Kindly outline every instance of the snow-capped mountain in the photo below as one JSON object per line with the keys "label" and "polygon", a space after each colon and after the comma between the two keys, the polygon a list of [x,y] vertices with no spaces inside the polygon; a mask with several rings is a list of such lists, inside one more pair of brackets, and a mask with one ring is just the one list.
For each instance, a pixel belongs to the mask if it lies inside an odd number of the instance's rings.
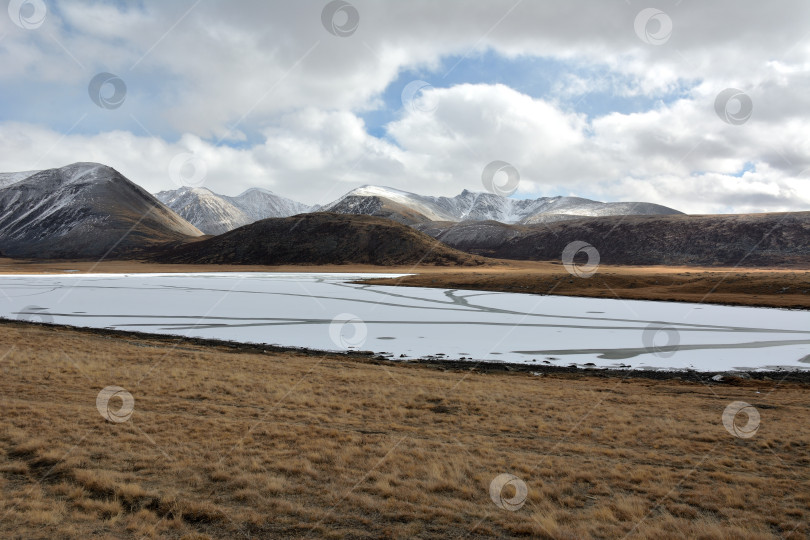
{"label": "snow-capped mountain", "polygon": [[229,201],[244,212],[252,221],[273,217],[286,217],[307,212],[311,210],[310,206],[278,195],[270,191],[259,188],[252,188],[235,197],[224,197]]}
{"label": "snow-capped mountain", "polygon": [[673,209],[649,203],[603,203],[575,197],[546,197],[530,200],[511,199],[488,193],[465,191],[454,197],[425,196],[387,187],[365,186],[353,190],[324,207],[311,207],[258,188],[250,189],[235,197],[220,195],[204,188],[183,188],[151,195],[109,167],[95,163],[76,163],[57,169],[0,174],[0,251],[10,256],[59,257],[94,257],[103,255],[110,250],[130,250],[157,243],[207,234],[218,235],[266,218],[276,218],[317,211],[385,217],[408,225],[424,226],[434,222],[462,222],[493,221],[509,224],[528,224],[552,222],[587,216],[680,214]]}
{"label": "snow-capped mountain", "polygon": [[220,234],[253,222],[245,213],[223,197],[216,194],[205,188],[194,188],[184,187],[177,190],[158,192],[155,197],[183,218],[206,234]]}
{"label": "snow-capped mountain", "polygon": [[360,214],[381,215],[381,209],[385,206],[408,209],[419,214],[427,221],[457,221],[453,215],[453,209],[447,205],[437,204],[437,198],[419,195],[391,188],[365,185],[349,192],[330,204],[325,205],[322,209],[324,211],[348,214]]}
{"label": "snow-capped mountain", "polygon": [[265,218],[276,217],[285,217],[309,211],[309,206],[277,195],[267,190],[256,188],[252,188],[235,197],[231,197],[217,194],[206,188],[185,187],[175,190],[158,192],[155,197],[206,234],[218,235]]}
{"label": "snow-capped mountain", "polygon": [[364,186],[351,191],[334,202],[323,207],[324,211],[352,214],[363,214],[378,215],[410,224],[431,221],[481,221],[490,220],[513,224],[519,223],[524,224],[548,222],[569,219],[573,216],[590,217],[628,214],[633,215],[659,215],[680,214],[681,212],[657,204],[629,202],[605,203],[577,197],[543,197],[536,199],[513,199],[489,193],[465,191],[454,197],[435,197],[419,195],[391,188],[374,186]]}
{"label": "snow-capped mountain", "polygon": [[629,202],[604,203],[576,197],[544,197],[536,199],[512,199],[489,193],[465,191],[454,197],[436,197],[420,195],[392,188],[366,185],[350,191],[335,201],[322,207],[311,207],[258,188],[251,189],[236,197],[219,195],[206,188],[184,188],[156,193],[156,197],[206,234],[220,234],[259,220],[271,217],[286,217],[302,213],[318,211],[383,217],[409,225],[443,221],[457,222],[490,220],[511,224],[545,223],[583,217],[619,215],[657,215],[680,214],[677,210],[654,204]]}
{"label": "snow-capped mountain", "polygon": [[139,187],[111,168],[97,163],[77,163],[60,168],[45,170],[24,176],[28,173],[6,174],[2,178],[13,180],[0,189],[0,250],[6,255],[21,257],[56,258],[60,257],[83,258],[95,258],[143,248],[159,243],[189,239],[202,233]]}

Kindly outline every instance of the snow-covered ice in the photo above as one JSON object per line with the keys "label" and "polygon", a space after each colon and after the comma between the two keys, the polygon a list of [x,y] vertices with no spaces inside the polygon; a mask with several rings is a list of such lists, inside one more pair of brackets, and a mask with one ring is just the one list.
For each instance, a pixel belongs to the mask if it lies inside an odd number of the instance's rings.
{"label": "snow-covered ice", "polygon": [[201,337],[328,350],[360,349],[384,353],[394,358],[417,358],[441,354],[440,358],[514,362],[566,366],[571,364],[613,367],[688,369],[707,371],[742,369],[810,369],[810,312],[760,308],[530,295],[525,294],[360,285],[349,281],[383,274],[207,273],[202,274],[123,274],[0,276],[0,317],[52,321],[60,324]]}

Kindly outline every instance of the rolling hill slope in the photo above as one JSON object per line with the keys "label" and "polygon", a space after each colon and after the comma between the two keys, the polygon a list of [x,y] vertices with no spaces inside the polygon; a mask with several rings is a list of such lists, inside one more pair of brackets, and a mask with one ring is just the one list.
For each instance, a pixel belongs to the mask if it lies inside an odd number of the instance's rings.
{"label": "rolling hill slope", "polygon": [[294,264],[353,264],[398,265],[420,264],[435,265],[477,265],[485,262],[482,258],[452,249],[428,236],[405,226],[386,219],[370,216],[349,216],[331,213],[311,213],[285,218],[265,219],[218,236],[160,250],[152,257],[156,262],[196,264],[246,264],[269,265]]}

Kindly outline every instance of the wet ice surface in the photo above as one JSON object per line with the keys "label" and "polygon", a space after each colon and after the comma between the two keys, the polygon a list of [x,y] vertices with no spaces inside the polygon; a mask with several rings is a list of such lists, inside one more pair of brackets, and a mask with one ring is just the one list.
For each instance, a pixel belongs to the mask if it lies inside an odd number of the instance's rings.
{"label": "wet ice surface", "polygon": [[713,371],[737,369],[810,369],[810,312],[691,304],[529,295],[525,294],[360,285],[348,281],[385,275],[355,274],[208,273],[204,274],[162,274],[31,276],[0,276],[0,316],[82,326],[181,335],[328,350],[362,349],[410,359],[444,354],[439,358],[530,363],[542,365],[686,369]]}

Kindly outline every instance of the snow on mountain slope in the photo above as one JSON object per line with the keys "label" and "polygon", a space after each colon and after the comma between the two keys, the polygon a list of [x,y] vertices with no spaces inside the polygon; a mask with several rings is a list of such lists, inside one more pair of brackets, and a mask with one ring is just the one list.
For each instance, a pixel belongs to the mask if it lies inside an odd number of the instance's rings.
{"label": "snow on mountain slope", "polygon": [[23,180],[41,171],[25,171],[23,172],[0,173],[0,189],[7,187],[13,184]]}
{"label": "snow on mountain slope", "polygon": [[163,191],[156,194],[155,197],[206,234],[218,235],[265,218],[276,217],[286,217],[308,211],[309,207],[301,203],[284,198],[264,189],[252,188],[235,197],[230,197],[217,194],[205,188],[196,188],[184,187],[177,190]]}
{"label": "snow on mountain slope", "polygon": [[235,197],[224,197],[247,215],[253,221],[273,217],[286,217],[310,211],[310,206],[298,202],[275,194],[270,191],[259,188],[252,188]]}
{"label": "snow on mountain slope", "polygon": [[[91,257],[141,248],[157,243],[184,239],[205,234],[218,235],[266,218],[281,217],[316,211],[378,216],[412,226],[443,222],[460,223],[492,222],[527,225],[569,220],[579,217],[626,215],[664,215],[681,213],[663,206],[640,202],[604,203],[576,197],[544,197],[536,199],[511,199],[489,193],[465,191],[454,197],[431,197],[382,186],[364,186],[353,190],[325,207],[311,207],[258,188],[252,188],[235,197],[223,196],[204,188],[183,188],[151,195],[109,167],[95,163],[76,163],[57,169],[0,174],[0,251],[11,256],[50,257]],[[480,241],[482,236],[510,237],[511,232],[487,225],[473,229],[465,228],[464,235]],[[461,230],[452,232],[453,237],[461,235]]]}
{"label": "snow on mountain slope", "polygon": [[512,224],[521,223],[542,223],[567,219],[571,216],[602,216],[622,214],[676,214],[680,212],[662,206],[646,203],[603,203],[575,197],[544,197],[536,199],[514,199],[484,192],[465,191],[454,197],[439,197],[425,196],[387,187],[366,185],[350,191],[330,204],[311,207],[258,188],[250,189],[236,197],[223,196],[203,188],[185,188],[157,193],[156,197],[206,234],[220,234],[259,220],[271,217],[286,217],[302,213],[319,211],[353,215],[370,215],[387,218],[409,225],[434,221],[440,222],[485,221],[489,220]]}
{"label": "snow on mountain slope", "polygon": [[550,202],[559,197],[534,199],[512,199],[485,192],[472,192],[466,189],[460,194],[452,198],[442,197],[437,198],[436,202],[455,216],[454,221],[482,221],[491,220],[506,223],[517,223],[529,215],[544,211]]}
{"label": "snow on mountain slope", "polygon": [[[433,197],[419,195],[391,188],[375,186],[364,186],[351,191],[331,204],[325,206],[322,210],[350,214],[363,214],[378,215],[404,222],[415,223],[427,221],[498,221],[504,223],[539,223],[565,219],[569,216],[602,216],[626,214],[655,215],[677,214],[681,212],[662,206],[648,203],[604,203],[576,197],[544,197],[536,199],[514,199],[484,192],[473,192],[466,190],[454,197]],[[394,206],[407,209],[411,215],[390,215]],[[413,212],[420,214],[424,219],[413,219]]]}
{"label": "snow on mountain slope", "polygon": [[477,193],[466,190],[453,198],[424,196],[386,187],[376,186],[363,186],[351,191],[331,204],[325,206],[322,210],[343,213],[363,213],[372,207],[364,202],[365,199],[378,199],[377,208],[384,207],[386,200],[420,214],[429,221],[439,221],[492,220],[504,222],[516,222],[523,218],[520,212],[523,206],[528,206],[526,201],[514,200],[488,193]]}
{"label": "snow on mountain slope", "polygon": [[224,233],[252,222],[251,218],[244,212],[229,201],[205,188],[196,188],[184,187],[177,190],[160,192],[155,195],[157,199],[165,204],[183,218],[206,234],[215,235]]}
{"label": "snow on mountain slope", "polygon": [[[324,207],[322,211],[334,211],[333,208],[339,208],[340,203],[348,198],[375,197],[389,200],[397,204],[407,207],[420,213],[432,221],[454,221],[453,214],[445,211],[440,205],[436,204],[436,198],[427,196],[423,196],[387,187],[366,185],[356,189],[352,190],[336,201]],[[354,213],[352,212],[339,212],[342,213]]]}
{"label": "snow on mountain slope", "polygon": [[53,258],[65,257],[78,258],[93,258],[137,250],[157,243],[182,240],[201,235],[200,231],[163,205],[147,192],[111,168],[95,163],[76,163],[65,167],[41,171],[0,189],[0,250],[6,255],[22,257]]}
{"label": "snow on mountain slope", "polygon": [[673,215],[682,213],[670,208],[652,203],[636,202],[627,202],[605,203],[571,197],[551,205],[542,212],[529,215],[518,222],[525,224],[544,223],[577,217],[594,217],[624,215]]}

